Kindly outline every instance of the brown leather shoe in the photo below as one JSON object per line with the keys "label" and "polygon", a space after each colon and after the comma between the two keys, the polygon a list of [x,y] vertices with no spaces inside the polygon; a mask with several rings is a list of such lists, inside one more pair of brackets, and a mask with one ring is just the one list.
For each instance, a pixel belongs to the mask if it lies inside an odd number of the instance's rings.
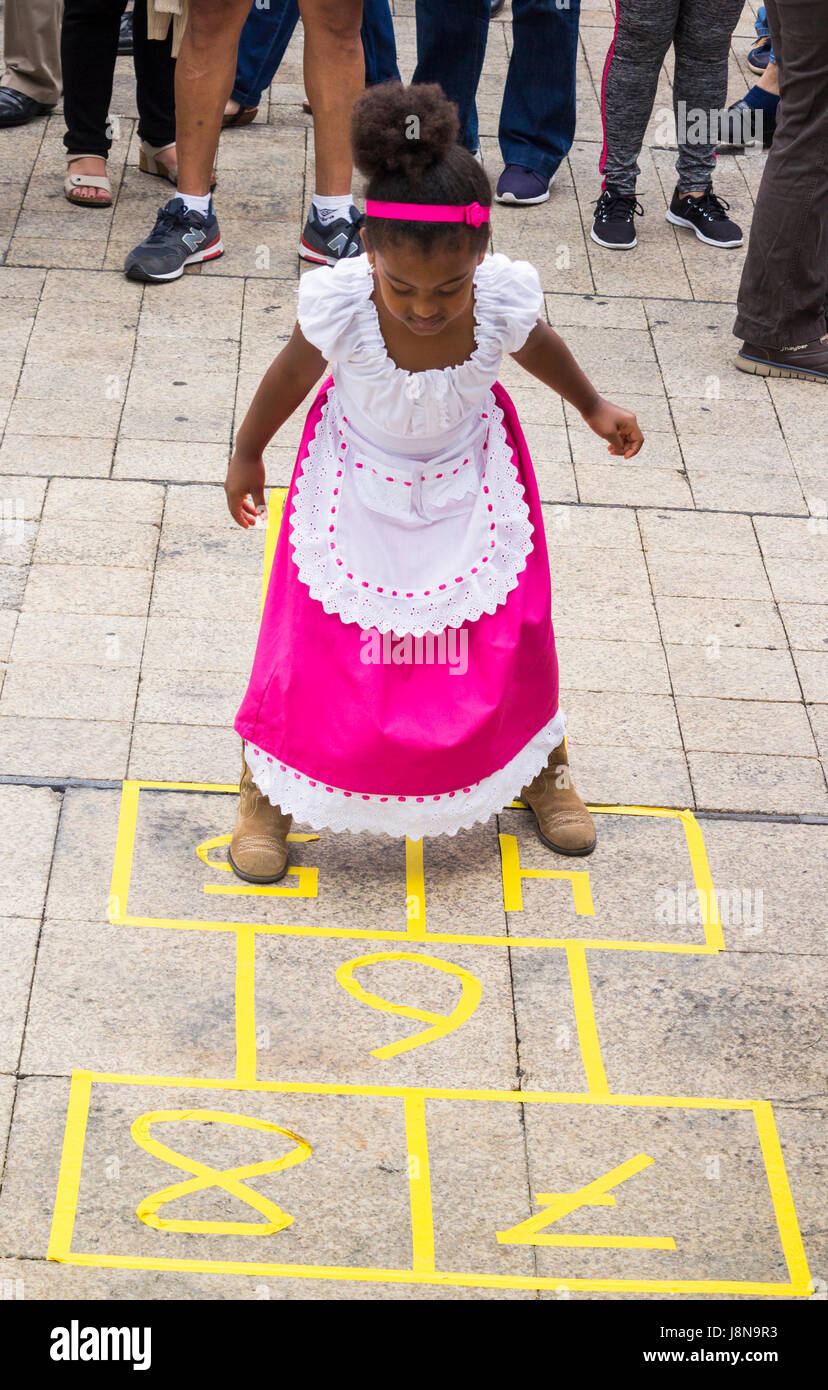
{"label": "brown leather shoe", "polygon": [[271,884],[279,881],[285,876],[288,866],[288,851],[287,838],[292,822],[292,816],[283,814],[279,808],[272,805],[259,789],[253,779],[245,758],[242,744],[242,767],[238,813],[228,853],[229,864],[237,876],[247,882],[257,884]]}
{"label": "brown leather shoe", "polygon": [[737,356],[735,364],[742,371],[768,377],[783,378],[795,378],[824,383],[828,382],[828,335],[822,338],[801,346],[790,348],[768,348],[745,342]]}
{"label": "brown leather shoe", "polygon": [[566,745],[562,742],[550,755],[546,766],[529,785],[522,789],[520,796],[534,814],[540,839],[548,847],[560,855],[585,856],[592,853],[596,844],[596,834],[592,817],[573,786],[569,768]]}

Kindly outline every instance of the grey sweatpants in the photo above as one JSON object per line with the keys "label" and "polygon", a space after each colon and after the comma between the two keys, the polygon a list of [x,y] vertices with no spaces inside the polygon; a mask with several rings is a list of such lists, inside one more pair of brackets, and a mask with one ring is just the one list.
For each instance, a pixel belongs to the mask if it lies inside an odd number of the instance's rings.
{"label": "grey sweatpants", "polygon": [[726,105],[729,41],[743,8],[743,0],[616,0],[616,30],[605,62],[602,92],[604,143],[600,165],[605,187],[609,183],[627,195],[635,192],[639,155],[654,103],[661,65],[672,41],[675,51],[673,94],[679,149],[677,164],[680,192],[699,191],[710,183],[714,166],[717,128],[716,113]]}

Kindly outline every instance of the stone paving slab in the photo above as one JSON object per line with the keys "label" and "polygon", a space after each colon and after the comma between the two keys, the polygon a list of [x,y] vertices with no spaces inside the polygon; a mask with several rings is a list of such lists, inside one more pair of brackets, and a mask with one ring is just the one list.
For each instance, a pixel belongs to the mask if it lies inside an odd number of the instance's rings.
{"label": "stone paving slab", "polygon": [[[492,209],[492,248],[537,264],[548,314],[603,392],[637,412],[648,440],[636,461],[612,460],[574,411],[507,360],[503,368],[535,461],[551,565],[553,607],[575,782],[597,811],[598,851],[589,861],[550,857],[519,806],[454,838],[417,847],[381,837],[332,836],[295,826],[291,875],[272,893],[246,893],[225,866],[240,753],[232,727],[256,638],[266,535],[233,527],[221,488],[232,438],[266,367],[292,331],[300,266],[295,251],[313,179],[312,121],[302,113],[302,26],[253,126],[222,135],[216,197],[227,254],[163,290],[125,281],[121,261],[154,215],[160,189],[139,171],[132,66],[119,59],[112,100],[114,208],[91,216],[62,199],[62,113],[0,135],[0,835],[0,922],[5,970],[0,1010],[0,1281],[18,1297],[116,1299],[645,1299],[805,1297],[826,1271],[821,1167],[828,719],[828,402],[814,385],[749,377],[734,369],[733,308],[744,251],[715,252],[663,218],[675,182],[671,53],[664,64],[641,159],[639,247],[619,257],[589,239],[602,139],[600,85],[615,16],[611,0],[582,0],[576,140],[544,206]],[[216,1171],[206,1189],[159,1208],[160,1230],[135,1216],[140,1202],[188,1173],[134,1138],[133,1123],[160,1110],[150,1136]],[[511,41],[509,6],[492,27],[479,98],[482,157],[496,178],[498,109]],[[717,163],[717,186],[747,231],[766,156],[758,147]],[[255,1237],[242,1225],[265,1217],[220,1184],[227,1167],[261,1161],[276,1168],[248,1181],[251,1191],[294,1220]],[[729,101],[746,92],[756,4],[750,1],[732,39]],[[267,451],[269,486],[288,485],[302,429],[301,410]],[[393,0],[402,70],[415,62],[413,0]],[[581,1189],[633,1161],[608,1207],[590,1205]],[[427,1283],[434,1271],[463,1271],[493,1286]],[[568,1216],[544,1215],[547,1194],[576,1194]],[[789,1182],[799,1228],[779,1221]]]}

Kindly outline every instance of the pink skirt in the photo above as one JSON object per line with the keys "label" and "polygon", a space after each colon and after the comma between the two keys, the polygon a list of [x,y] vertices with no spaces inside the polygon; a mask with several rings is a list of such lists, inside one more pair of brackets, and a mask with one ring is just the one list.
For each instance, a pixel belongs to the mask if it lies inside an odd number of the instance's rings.
{"label": "pink skirt", "polygon": [[529,511],[534,543],[516,584],[498,609],[431,639],[400,638],[374,633],[372,643],[361,627],[325,610],[298,577],[288,523],[296,487],[331,384],[326,382],[309,411],[280,529],[249,685],[235,722],[255,781],[274,804],[317,829],[370,831],[398,836],[451,835],[498,812],[545,765],[550,752],[561,743],[565,728],[558,707],[558,669],[550,609],[550,577],[537,484],[526,444],[512,401],[498,382],[493,389]]}

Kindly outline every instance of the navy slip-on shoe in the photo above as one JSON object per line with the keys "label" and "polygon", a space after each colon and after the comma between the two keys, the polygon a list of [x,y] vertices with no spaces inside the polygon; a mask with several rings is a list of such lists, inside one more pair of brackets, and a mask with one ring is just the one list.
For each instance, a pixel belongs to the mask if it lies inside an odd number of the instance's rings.
{"label": "navy slip-on shoe", "polygon": [[495,195],[496,201],[503,204],[533,205],[545,202],[549,197],[549,189],[554,177],[549,178],[527,167],[517,164],[508,164],[499,178]]}

